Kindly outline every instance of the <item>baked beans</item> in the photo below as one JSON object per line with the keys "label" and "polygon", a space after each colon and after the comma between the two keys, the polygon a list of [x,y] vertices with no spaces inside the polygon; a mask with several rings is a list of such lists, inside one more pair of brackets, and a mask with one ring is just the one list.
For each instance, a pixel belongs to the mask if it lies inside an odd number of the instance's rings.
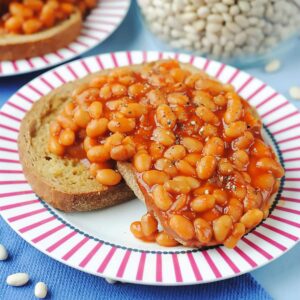
{"label": "baked beans", "polygon": [[78,9],[84,14],[89,10],[96,6],[96,0],[75,0],[62,2],[57,0],[11,0],[8,6],[6,13],[0,16],[0,29],[4,29],[5,32],[12,34],[33,34],[53,26],[65,20]]}
{"label": "baked beans", "polygon": [[[144,197],[149,212],[137,222],[132,223],[130,228],[134,236],[148,242],[155,241],[162,246],[172,247],[178,244],[195,247],[210,246],[222,243],[232,249],[242,236],[261,222],[268,215],[271,197],[279,188],[279,179],[284,175],[284,171],[272,150],[263,140],[260,133],[261,123],[249,105],[230,86],[224,85],[210,78],[202,72],[192,74],[184,69],[175,61],[162,61],[148,64],[142,67],[141,71],[134,71],[128,68],[120,68],[101,76],[97,75],[88,82],[78,87],[73,91],[71,101],[67,102],[62,111],[50,125],[48,150],[55,155],[81,159],[71,154],[73,147],[82,149],[90,163],[90,174],[100,183],[106,186],[112,186],[121,182],[121,175],[115,169],[115,161],[130,162]],[[162,232],[158,227],[158,220],[162,226]],[[68,5],[63,8],[68,11]]]}

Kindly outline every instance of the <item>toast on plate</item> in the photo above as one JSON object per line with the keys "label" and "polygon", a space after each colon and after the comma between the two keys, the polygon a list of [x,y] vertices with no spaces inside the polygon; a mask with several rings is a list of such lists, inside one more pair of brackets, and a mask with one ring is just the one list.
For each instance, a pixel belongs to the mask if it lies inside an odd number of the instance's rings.
{"label": "toast on plate", "polygon": [[109,188],[100,184],[91,176],[87,165],[85,161],[81,161],[62,158],[52,154],[48,151],[47,146],[49,135],[49,127],[51,122],[66,103],[71,100],[71,93],[76,87],[93,76],[71,83],[68,83],[48,94],[35,103],[31,109],[26,115],[22,121],[18,141],[20,158],[25,176],[32,187],[35,193],[52,206],[66,212],[77,211],[88,211],[102,208],[120,203],[128,200],[134,198],[134,195],[124,182]]}

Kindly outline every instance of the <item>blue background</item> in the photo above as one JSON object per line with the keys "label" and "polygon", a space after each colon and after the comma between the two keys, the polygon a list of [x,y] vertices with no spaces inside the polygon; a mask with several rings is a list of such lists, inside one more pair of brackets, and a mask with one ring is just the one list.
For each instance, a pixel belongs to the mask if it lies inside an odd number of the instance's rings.
{"label": "blue background", "polygon": [[[251,273],[256,280],[260,283],[273,298],[278,299],[300,300],[300,245],[298,244],[289,252],[270,264]],[[85,56],[101,53],[124,50],[171,50],[168,46],[163,44],[153,37],[143,23],[138,15],[136,4],[133,3],[128,15],[119,29],[107,40],[103,44],[88,52]],[[300,87],[300,39],[297,40],[296,47],[289,52],[281,54],[282,67],[278,72],[270,74],[264,72],[263,66],[259,66],[245,69],[247,72],[264,81],[286,96],[293,103],[300,109],[300,101],[291,100],[288,93],[289,88],[295,85]],[[18,88],[42,72],[33,73],[16,77],[4,78],[0,78],[0,102],[1,106]],[[78,295],[78,299],[87,296],[91,299],[98,299],[98,297],[94,298],[84,292],[84,289],[97,289],[96,282],[101,279],[95,279],[88,275],[84,275],[83,285]],[[150,298],[155,297],[156,290],[148,290],[149,294],[138,293],[140,290],[130,287],[124,289],[124,293],[119,291],[116,296],[125,299],[130,299],[130,292],[137,296]],[[214,298],[220,294],[211,292],[209,288],[203,288],[198,290],[203,292],[203,296]],[[103,288],[99,290],[99,299],[103,299],[103,291],[107,296],[113,291],[109,288]],[[241,286],[234,280],[227,285],[230,290],[234,285],[237,291],[241,291]],[[214,291],[224,292],[223,285],[215,284]],[[15,294],[15,299],[25,299],[21,291]],[[4,296],[1,283],[0,288],[0,299],[11,299]],[[66,299],[67,294],[61,293],[57,299]],[[252,295],[260,299],[264,297],[263,293]],[[0,279],[2,283],[5,277],[3,272]],[[181,298],[184,294],[180,292],[176,295]],[[63,284],[56,283],[55,286],[58,285],[63,289]],[[0,242],[4,236],[0,234]],[[42,264],[39,268],[46,268]],[[249,288],[254,283],[250,282]],[[244,281],[246,276],[240,281]],[[236,294],[237,298],[241,295]],[[30,251],[33,251],[29,245]],[[67,274],[64,279],[67,280]],[[230,292],[228,295],[233,296]],[[1,219],[1,226],[3,222]]]}

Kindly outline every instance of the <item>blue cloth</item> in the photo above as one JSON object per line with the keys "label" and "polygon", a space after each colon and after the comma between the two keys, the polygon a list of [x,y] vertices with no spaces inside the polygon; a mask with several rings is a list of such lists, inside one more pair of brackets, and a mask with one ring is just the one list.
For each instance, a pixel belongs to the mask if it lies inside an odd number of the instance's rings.
{"label": "blue cloth", "polygon": [[[257,282],[249,275],[243,275],[233,279],[209,284],[197,285],[186,287],[159,287],[128,284],[123,284],[119,283],[114,285],[108,284],[104,279],[78,271],[53,260],[30,245],[23,240],[0,218],[0,240],[6,247],[11,255],[8,260],[0,263],[0,300],[36,299],[33,294],[35,284],[39,281],[45,282],[49,288],[49,294],[47,299],[77,300],[116,299],[124,300],[143,299],[170,299],[174,300],[179,299],[208,299],[229,300],[233,299],[246,300],[270,300],[271,298]],[[6,285],[5,280],[8,275],[16,272],[27,272],[30,276],[31,280],[25,287],[13,287]]]}

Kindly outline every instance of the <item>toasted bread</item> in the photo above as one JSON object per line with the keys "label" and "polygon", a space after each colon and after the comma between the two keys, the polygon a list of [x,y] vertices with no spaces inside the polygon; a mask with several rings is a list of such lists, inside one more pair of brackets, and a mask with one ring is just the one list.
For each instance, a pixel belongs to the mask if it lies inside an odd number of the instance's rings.
{"label": "toasted bread", "polygon": [[82,25],[82,17],[80,11],[76,10],[68,19],[48,29],[33,34],[27,35],[0,34],[0,60],[15,60],[34,57],[57,51],[57,50],[66,46],[76,39],[80,33]]}
{"label": "toasted bread", "polygon": [[20,157],[24,173],[28,181],[37,195],[54,207],[67,212],[76,211],[88,211],[102,208],[120,203],[128,200],[134,198],[134,195],[124,182],[116,186],[109,188],[98,183],[90,174],[86,165],[81,161],[60,158],[48,152],[47,146],[49,135],[49,124],[55,117],[65,103],[70,100],[70,96],[74,88],[88,80],[95,75],[90,75],[83,79],[63,85],[42,98],[34,104],[31,110],[27,113],[22,122],[18,142]]}

